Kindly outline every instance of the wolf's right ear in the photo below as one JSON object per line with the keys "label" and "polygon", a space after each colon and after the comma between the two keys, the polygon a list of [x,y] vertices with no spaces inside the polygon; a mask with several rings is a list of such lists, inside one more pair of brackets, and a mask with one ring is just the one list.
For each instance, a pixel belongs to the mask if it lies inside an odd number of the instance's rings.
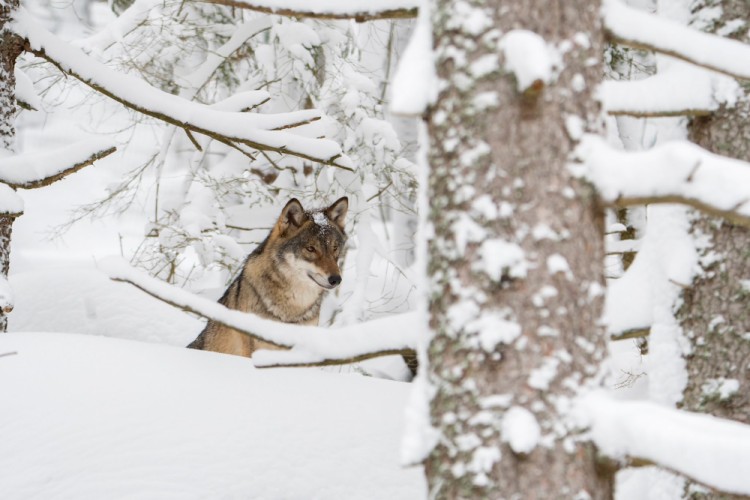
{"label": "wolf's right ear", "polygon": [[304,223],[306,216],[303,208],[300,202],[296,198],[292,198],[283,208],[277,224],[281,230],[283,232],[290,227],[299,227]]}

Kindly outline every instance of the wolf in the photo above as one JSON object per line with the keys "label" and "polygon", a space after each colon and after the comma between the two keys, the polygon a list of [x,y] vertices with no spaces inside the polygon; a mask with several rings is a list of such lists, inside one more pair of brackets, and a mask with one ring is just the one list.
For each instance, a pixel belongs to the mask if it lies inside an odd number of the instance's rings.
{"label": "wolf", "polygon": [[[232,309],[253,313],[262,317],[282,322],[305,325],[318,325],[320,309],[325,292],[335,289],[342,281],[339,260],[346,241],[345,220],[348,209],[348,197],[342,197],[326,208],[306,212],[298,199],[291,199],[282,210],[275,224],[265,239],[247,258],[240,272],[219,300],[220,304]],[[233,329],[209,320],[205,328],[193,342],[186,347],[248,357],[257,349],[279,349],[271,344],[257,340]]]}

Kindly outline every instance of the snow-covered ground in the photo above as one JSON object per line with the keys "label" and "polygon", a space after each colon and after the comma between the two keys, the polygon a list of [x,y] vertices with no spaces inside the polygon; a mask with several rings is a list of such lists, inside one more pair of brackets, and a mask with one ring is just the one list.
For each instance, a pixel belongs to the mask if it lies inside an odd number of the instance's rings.
{"label": "snow-covered ground", "polygon": [[399,464],[400,434],[409,385],[366,377],[299,369],[258,370],[243,358],[130,341],[60,333],[10,333],[0,338],[0,371],[0,398],[3,410],[0,414],[0,488],[3,498],[179,498],[420,499],[427,495],[421,468],[402,468]]}

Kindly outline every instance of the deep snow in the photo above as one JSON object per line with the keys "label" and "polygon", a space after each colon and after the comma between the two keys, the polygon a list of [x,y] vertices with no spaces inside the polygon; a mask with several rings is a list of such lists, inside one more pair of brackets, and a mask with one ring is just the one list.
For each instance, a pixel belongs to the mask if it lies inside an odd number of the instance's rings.
{"label": "deep snow", "polygon": [[64,498],[87,499],[118,498],[235,498],[416,499],[426,495],[421,467],[400,468],[399,451],[403,412],[409,385],[354,375],[334,374],[304,369],[258,370],[245,358],[123,340],[57,333],[11,333],[0,337],[0,353],[17,353],[0,357],[0,399],[3,403],[0,415],[0,490],[5,498]]}

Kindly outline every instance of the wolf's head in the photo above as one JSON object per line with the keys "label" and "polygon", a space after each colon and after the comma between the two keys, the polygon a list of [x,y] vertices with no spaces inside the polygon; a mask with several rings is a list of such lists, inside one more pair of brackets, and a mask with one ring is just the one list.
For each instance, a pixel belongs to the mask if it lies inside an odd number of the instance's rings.
{"label": "wolf's head", "polygon": [[332,289],[339,285],[342,280],[338,260],[346,240],[344,229],[346,215],[348,208],[348,197],[342,197],[325,209],[305,211],[297,199],[290,200],[282,210],[269,238],[270,249],[281,264],[289,266],[292,271],[308,278],[323,289]]}

